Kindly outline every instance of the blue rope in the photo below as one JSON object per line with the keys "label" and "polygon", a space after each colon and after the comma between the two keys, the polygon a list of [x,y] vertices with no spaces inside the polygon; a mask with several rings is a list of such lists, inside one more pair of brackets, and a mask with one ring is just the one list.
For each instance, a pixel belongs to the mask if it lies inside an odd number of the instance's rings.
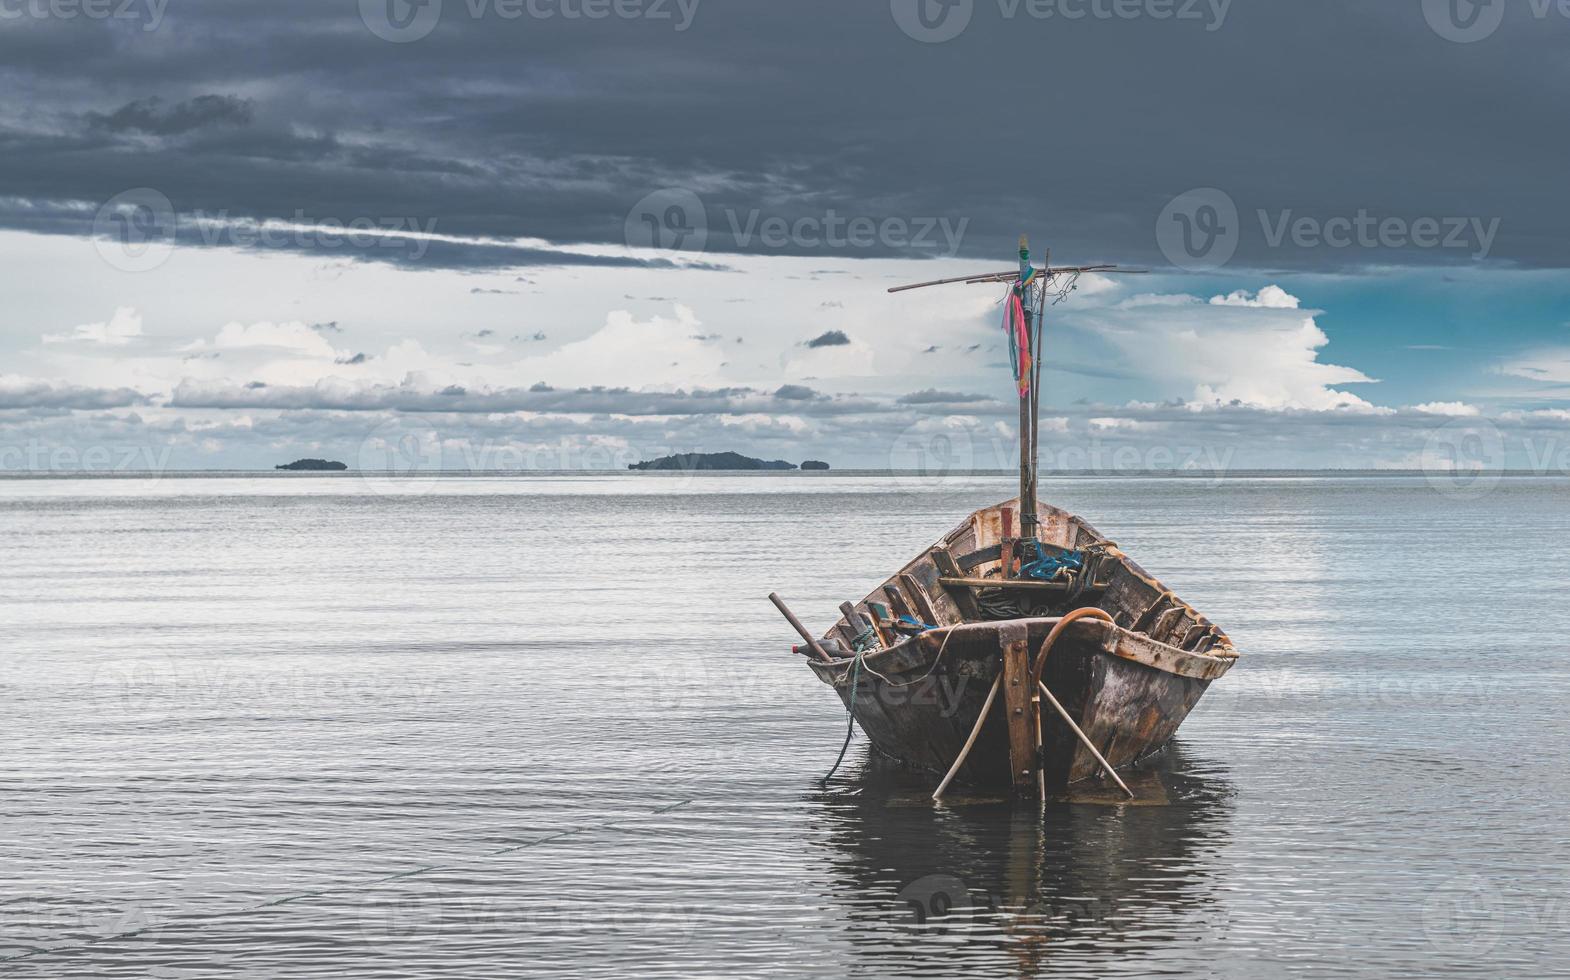
{"label": "blue rope", "polygon": [[1031,541],[1035,551],[1035,560],[1021,564],[1021,576],[1027,578],[1048,581],[1055,580],[1064,570],[1076,573],[1082,571],[1085,557],[1083,552],[1053,548],[1053,553],[1047,553],[1039,541]]}

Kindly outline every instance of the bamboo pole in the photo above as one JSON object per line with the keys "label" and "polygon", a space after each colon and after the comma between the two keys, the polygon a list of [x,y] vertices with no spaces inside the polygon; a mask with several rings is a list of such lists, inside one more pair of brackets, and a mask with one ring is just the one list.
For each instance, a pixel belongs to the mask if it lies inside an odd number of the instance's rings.
{"label": "bamboo pole", "polygon": [[826,662],[832,662],[833,658],[829,656],[799,620],[789,609],[777,593],[771,593],[768,597],[790,624],[807,643],[810,649],[821,659]]}
{"label": "bamboo pole", "polygon": [[932,796],[933,801],[939,801],[949,785],[965,762],[977,739],[1003,681],[1001,671],[996,677],[984,703],[977,720],[962,749],[955,761]]}
{"label": "bamboo pole", "polygon": [[1083,731],[1044,684],[1038,681],[1039,690],[1047,699],[1104,769],[1132,799],[1135,795],[1102,755]]}
{"label": "bamboo pole", "polygon": [[[1012,269],[998,272],[955,277],[899,286],[890,288],[886,291],[892,294],[922,288],[953,284],[979,284],[1015,281],[1020,273]],[[1052,267],[1048,266],[1039,270],[1044,274],[1083,272],[1102,272],[1122,274],[1146,274],[1149,270],[1121,269],[1117,265],[1103,264],[1104,265]]]}

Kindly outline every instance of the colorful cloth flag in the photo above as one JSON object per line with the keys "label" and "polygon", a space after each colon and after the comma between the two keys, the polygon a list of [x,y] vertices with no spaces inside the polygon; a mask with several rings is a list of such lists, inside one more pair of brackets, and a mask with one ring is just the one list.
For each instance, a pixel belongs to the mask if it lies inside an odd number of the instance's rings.
{"label": "colorful cloth flag", "polygon": [[1029,332],[1020,290],[1011,288],[1005,304],[1004,328],[1009,340],[1010,357],[1020,395],[1023,399],[1029,395],[1032,377]]}

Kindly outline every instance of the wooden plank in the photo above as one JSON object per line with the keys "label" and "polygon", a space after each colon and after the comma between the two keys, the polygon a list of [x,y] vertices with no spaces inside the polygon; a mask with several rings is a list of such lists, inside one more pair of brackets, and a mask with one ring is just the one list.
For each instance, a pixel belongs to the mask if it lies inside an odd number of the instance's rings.
{"label": "wooden plank", "polygon": [[913,619],[917,618],[903,596],[894,584],[884,585],[884,592],[889,600],[896,617],[907,616]]}
{"label": "wooden plank", "polygon": [[908,573],[901,573],[899,577],[900,583],[915,605],[918,618],[925,624],[935,627],[945,625],[940,622],[930,599],[915,577]]}
{"label": "wooden plank", "polygon": [[1003,662],[1003,684],[1008,732],[1011,780],[1016,792],[1028,792],[1033,789],[1036,778],[1035,721],[1032,711],[1034,693],[1029,658],[1028,628],[1018,623],[1007,625],[999,630]]}
{"label": "wooden plank", "polygon": [[1145,633],[1156,620],[1160,614],[1168,608],[1168,603],[1175,603],[1175,596],[1169,590],[1159,594],[1134,621],[1131,631]]}
{"label": "wooden plank", "polygon": [[868,599],[865,603],[874,628],[879,637],[884,649],[894,646],[901,638],[893,629],[893,620],[888,606]]}
{"label": "wooden plank", "polygon": [[1180,604],[1175,604],[1172,608],[1161,614],[1152,625],[1149,634],[1154,639],[1170,643],[1168,638],[1170,630],[1175,626],[1177,621],[1187,614],[1187,610]]}
{"label": "wooden plank", "polygon": [[962,570],[967,572],[984,563],[1001,560],[1002,544],[996,544],[961,556],[957,560]]}
{"label": "wooden plank", "polygon": [[1035,580],[1017,580],[957,578],[944,576],[938,580],[945,587],[996,588],[1016,590],[1053,591],[1062,592],[1067,591],[1072,587],[1070,582],[1046,582]]}
{"label": "wooden plank", "polygon": [[942,577],[940,581],[949,591],[965,620],[974,621],[981,618],[980,608],[970,586],[958,585],[948,585],[948,580],[964,580],[964,575],[952,554],[946,548],[935,548],[932,552],[932,558]]}

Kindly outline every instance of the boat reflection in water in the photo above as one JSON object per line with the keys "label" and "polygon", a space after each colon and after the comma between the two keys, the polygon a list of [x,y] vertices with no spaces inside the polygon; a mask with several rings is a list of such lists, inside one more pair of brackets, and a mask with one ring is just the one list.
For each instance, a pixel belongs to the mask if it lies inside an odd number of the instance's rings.
{"label": "boat reflection in water", "polygon": [[1096,786],[1038,808],[1008,798],[953,795],[938,805],[929,800],[929,781],[871,753],[861,769],[833,784],[818,798],[829,827],[821,846],[832,900],[842,902],[843,934],[870,969],[1010,972],[1019,976],[1053,975],[1064,971],[1142,974],[1190,963],[1201,965],[1227,930],[1213,856],[1225,841],[1232,810],[1232,786],[1221,766],[1189,756],[1175,741],[1159,757],[1124,773],[1137,798],[1129,801],[1116,787]]}

